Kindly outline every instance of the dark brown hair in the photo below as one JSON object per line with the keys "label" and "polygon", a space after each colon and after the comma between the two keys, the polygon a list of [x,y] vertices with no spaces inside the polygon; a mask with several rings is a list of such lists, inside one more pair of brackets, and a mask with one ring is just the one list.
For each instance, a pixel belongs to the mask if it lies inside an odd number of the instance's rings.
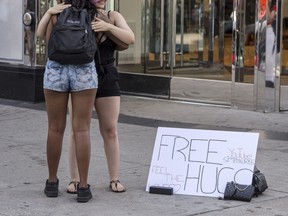
{"label": "dark brown hair", "polygon": [[91,14],[91,19],[93,20],[96,14],[96,9],[95,4],[94,6],[91,2],[90,4],[90,0],[64,0],[65,4],[72,4],[72,6],[78,8],[82,6],[84,3],[84,8],[88,10],[87,11]]}

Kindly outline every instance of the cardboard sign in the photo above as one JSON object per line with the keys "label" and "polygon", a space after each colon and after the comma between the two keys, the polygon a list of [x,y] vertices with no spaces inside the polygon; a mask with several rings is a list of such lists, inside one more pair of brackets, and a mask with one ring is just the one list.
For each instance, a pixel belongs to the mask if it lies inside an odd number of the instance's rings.
{"label": "cardboard sign", "polygon": [[157,133],[147,184],[146,191],[149,191],[149,186],[154,186],[173,187],[174,194],[179,194],[218,197],[223,197],[225,188],[227,182],[232,181],[242,184],[251,184],[254,167],[256,159],[256,155],[259,136],[259,133],[237,132],[205,130],[170,128],[159,127]]}

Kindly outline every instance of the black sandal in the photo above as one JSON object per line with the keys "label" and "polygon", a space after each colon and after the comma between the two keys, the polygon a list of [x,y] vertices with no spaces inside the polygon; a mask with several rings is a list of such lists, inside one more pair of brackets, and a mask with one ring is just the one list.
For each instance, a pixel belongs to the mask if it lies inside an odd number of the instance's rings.
{"label": "black sandal", "polygon": [[[67,193],[72,194],[77,194],[77,186],[79,182],[75,181],[71,181],[68,186],[67,191]],[[74,187],[74,190],[69,190],[69,187],[72,183]]]}
{"label": "black sandal", "polygon": [[[111,191],[117,193],[121,193],[126,191],[125,187],[121,184],[119,180],[111,180],[110,183],[110,187]],[[122,185],[123,187],[123,189],[122,190],[118,190],[118,186],[117,188],[118,183]],[[112,187],[112,184],[114,184],[114,187]]]}

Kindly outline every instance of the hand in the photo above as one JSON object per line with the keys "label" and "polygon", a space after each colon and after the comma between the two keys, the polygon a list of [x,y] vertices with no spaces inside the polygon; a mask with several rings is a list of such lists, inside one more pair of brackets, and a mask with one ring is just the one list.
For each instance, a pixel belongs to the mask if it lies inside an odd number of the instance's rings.
{"label": "hand", "polygon": [[111,24],[104,21],[103,20],[96,17],[94,20],[94,21],[91,22],[92,28],[93,31],[98,32],[105,32],[109,31]]}
{"label": "hand", "polygon": [[48,12],[52,15],[61,13],[63,10],[69,7],[71,7],[71,4],[65,4],[64,2],[59,4],[58,4],[53,7],[49,8],[50,9],[46,12]]}
{"label": "hand", "polygon": [[113,24],[113,22],[108,18],[107,13],[106,11],[106,14],[105,14],[101,12],[100,11],[97,15],[97,19],[98,18],[108,23]]}

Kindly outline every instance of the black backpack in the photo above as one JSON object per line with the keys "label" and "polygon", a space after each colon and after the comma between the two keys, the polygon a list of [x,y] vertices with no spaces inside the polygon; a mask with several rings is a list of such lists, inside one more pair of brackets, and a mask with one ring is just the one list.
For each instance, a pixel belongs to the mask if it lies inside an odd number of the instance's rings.
{"label": "black backpack", "polygon": [[93,61],[96,50],[96,38],[94,33],[91,27],[91,16],[85,8],[84,10],[84,4],[83,7],[79,9],[73,6],[65,9],[59,14],[57,23],[55,25],[52,30],[48,45],[48,56],[50,60],[56,61],[64,65],[70,64],[72,65],[85,64]]}

